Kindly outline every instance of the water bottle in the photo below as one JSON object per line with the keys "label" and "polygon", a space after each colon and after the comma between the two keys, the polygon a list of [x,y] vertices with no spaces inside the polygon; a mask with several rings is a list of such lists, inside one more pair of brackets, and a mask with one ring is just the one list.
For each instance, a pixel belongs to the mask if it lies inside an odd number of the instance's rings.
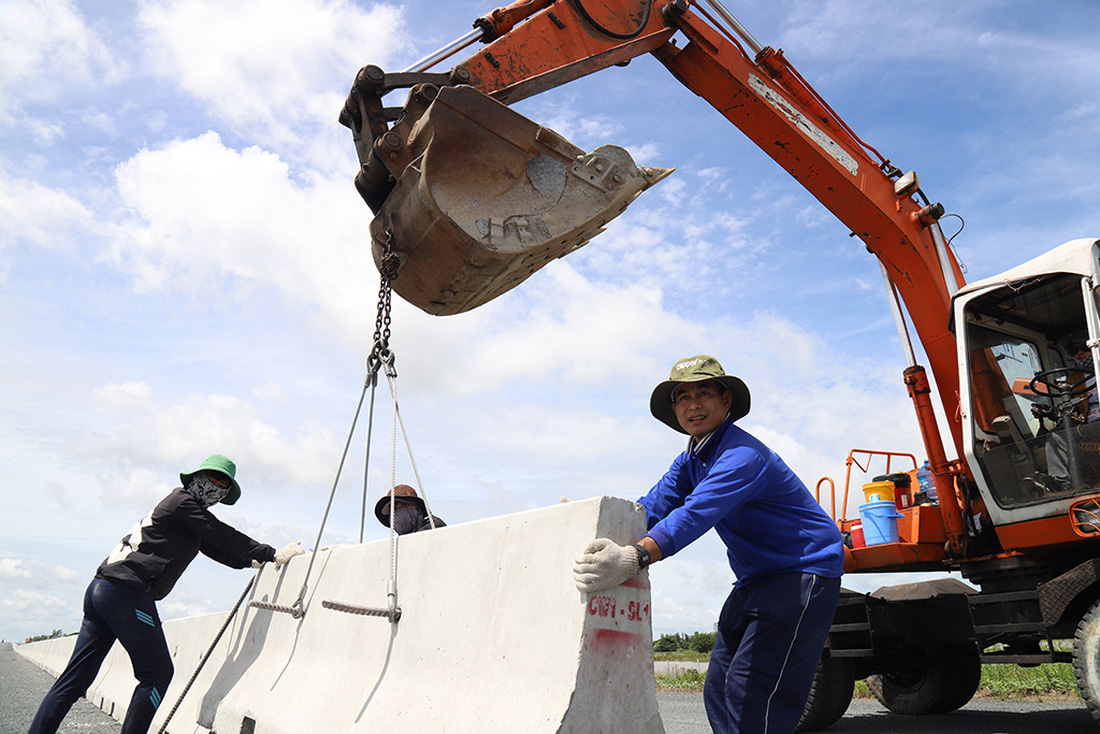
{"label": "water bottle", "polygon": [[917,472],[917,478],[919,487],[919,491],[924,493],[926,497],[932,500],[937,500],[937,494],[931,470],[929,461],[925,461],[923,465]]}

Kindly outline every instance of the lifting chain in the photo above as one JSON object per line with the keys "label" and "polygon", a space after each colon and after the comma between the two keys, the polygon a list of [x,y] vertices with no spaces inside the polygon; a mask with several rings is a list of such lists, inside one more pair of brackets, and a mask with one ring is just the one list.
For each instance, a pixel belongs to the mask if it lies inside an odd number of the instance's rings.
{"label": "lifting chain", "polygon": [[[321,548],[320,543],[366,393],[369,388],[371,394],[368,423],[366,466],[364,468],[364,482],[369,472],[369,457],[373,422],[374,394],[379,370],[384,367],[384,373],[390,383],[392,393],[397,374],[394,365],[394,356],[389,347],[391,316],[391,283],[397,276],[400,260],[393,250],[393,231],[388,229],[382,255],[378,264],[380,275],[379,297],[372,350],[367,361],[367,375],[344,450],[339,464],[314,548]],[[396,604],[395,579],[395,550],[391,537],[391,572],[389,596],[390,608],[386,610],[357,607],[336,602],[322,602],[323,607],[355,614],[386,617],[395,623],[400,617],[400,609]],[[255,600],[249,603],[250,607],[287,614],[298,620],[305,616],[305,596],[317,552],[310,554],[310,559],[297,600],[290,606]],[[366,514],[366,488],[364,484],[364,501],[360,532],[360,543],[363,539],[362,524]],[[395,424],[398,419],[396,398],[394,394]]]}
{"label": "lifting chain", "polygon": [[372,350],[368,360],[368,370],[372,379],[376,379],[379,368],[384,364],[393,365],[393,355],[389,348],[389,336],[390,338],[392,281],[397,278],[401,259],[393,250],[393,231],[387,228],[383,252],[378,265],[380,276],[379,295]]}

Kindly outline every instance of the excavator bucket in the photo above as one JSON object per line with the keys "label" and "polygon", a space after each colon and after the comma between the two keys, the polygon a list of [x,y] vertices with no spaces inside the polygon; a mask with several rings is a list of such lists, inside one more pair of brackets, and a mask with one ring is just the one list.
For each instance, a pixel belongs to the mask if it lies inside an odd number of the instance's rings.
{"label": "excavator bucket", "polygon": [[374,151],[396,182],[370,225],[373,253],[377,265],[389,245],[399,262],[392,286],[400,296],[430,314],[445,315],[468,311],[515,287],[544,265],[583,246],[644,190],[671,173],[671,169],[638,167],[624,149],[609,144],[586,153],[553,131],[542,127],[472,87],[423,85],[413,89],[401,119],[374,143]]}

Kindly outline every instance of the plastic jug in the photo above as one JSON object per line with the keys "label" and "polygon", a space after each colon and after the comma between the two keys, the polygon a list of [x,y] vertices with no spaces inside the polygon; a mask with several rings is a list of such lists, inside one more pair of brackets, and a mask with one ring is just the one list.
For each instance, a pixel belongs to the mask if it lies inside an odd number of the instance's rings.
{"label": "plastic jug", "polygon": [[934,483],[929,461],[925,461],[923,465],[917,472],[918,487],[919,491],[925,493],[925,496],[932,500],[937,500],[937,495],[936,488]]}

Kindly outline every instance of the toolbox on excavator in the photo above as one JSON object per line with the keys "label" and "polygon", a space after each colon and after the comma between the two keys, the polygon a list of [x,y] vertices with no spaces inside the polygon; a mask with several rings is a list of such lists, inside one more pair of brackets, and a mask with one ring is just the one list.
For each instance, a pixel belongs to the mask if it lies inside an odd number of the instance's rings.
{"label": "toolbox on excavator", "polygon": [[371,144],[369,163],[377,169],[379,161],[387,173],[382,193],[365,190],[363,179],[356,180],[361,194],[377,213],[370,227],[376,265],[389,247],[399,262],[391,286],[404,299],[431,314],[444,315],[468,311],[515,287],[544,265],[583,246],[643,191],[671,173],[671,169],[637,166],[625,149],[607,144],[587,153],[553,131],[530,120],[471,86],[414,85],[399,120]]}

